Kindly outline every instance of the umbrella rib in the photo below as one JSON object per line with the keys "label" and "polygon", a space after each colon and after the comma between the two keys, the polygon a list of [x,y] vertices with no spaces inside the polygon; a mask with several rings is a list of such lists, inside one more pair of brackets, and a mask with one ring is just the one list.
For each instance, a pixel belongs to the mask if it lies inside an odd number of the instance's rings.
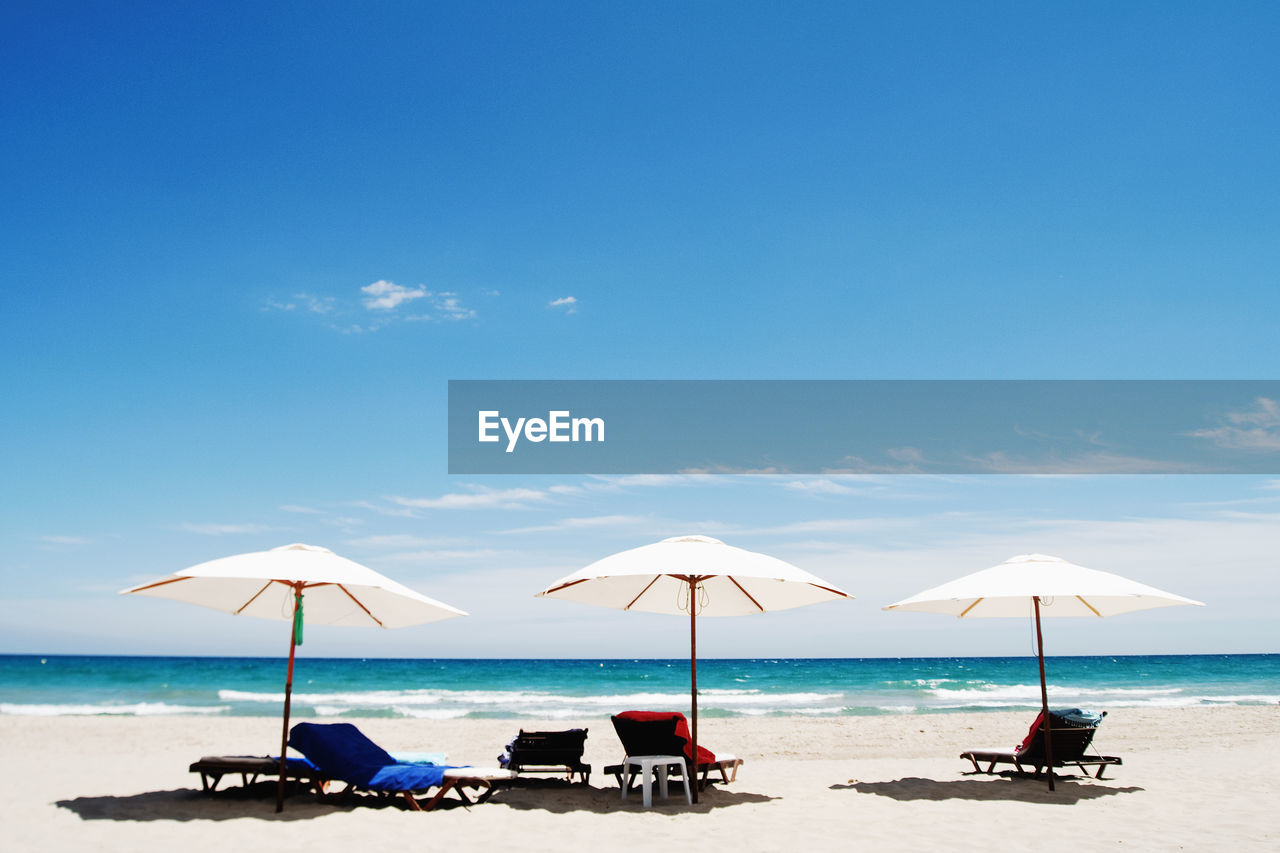
{"label": "umbrella rib", "polygon": [[170,578],[162,580],[128,590],[128,592],[134,593],[185,580],[190,580],[191,576],[182,576],[180,577]]}
{"label": "umbrella rib", "polygon": [[284,583],[284,580],[268,580],[255,594],[242,605],[236,608],[233,613],[234,616],[239,616],[243,610],[257,600],[257,597],[261,596],[271,584],[280,583]]}
{"label": "umbrella rib", "polygon": [[249,606],[264,592],[274,583],[279,582],[274,580],[266,582],[255,594],[236,610],[234,611],[233,615],[238,615]]}
{"label": "umbrella rib", "polygon": [[957,618],[962,618],[968,614],[971,610],[984,600],[984,597],[979,597],[959,614]]}
{"label": "umbrella rib", "polygon": [[628,610],[658,581],[661,575],[655,575],[653,579],[642,589],[640,593],[627,604],[623,609]]}
{"label": "umbrella rib", "polygon": [[765,612],[765,608],[749,593],[741,585],[733,576],[729,575],[728,578],[733,585],[738,588],[741,593],[757,607],[760,612]]}
{"label": "umbrella rib", "polygon": [[582,578],[552,588],[551,587],[538,595],[542,596],[548,595],[590,580],[589,578]]}
{"label": "umbrella rib", "polygon": [[810,583],[810,585],[821,590],[843,597],[849,597],[848,594],[839,590],[819,584]]}
{"label": "umbrella rib", "polygon": [[1085,599],[1077,594],[1076,598],[1097,617],[1102,618],[1102,614],[1085,600]]}
{"label": "umbrella rib", "polygon": [[337,586],[345,594],[358,606],[380,627],[387,627],[370,612],[368,608],[355,597],[344,585],[339,583]]}

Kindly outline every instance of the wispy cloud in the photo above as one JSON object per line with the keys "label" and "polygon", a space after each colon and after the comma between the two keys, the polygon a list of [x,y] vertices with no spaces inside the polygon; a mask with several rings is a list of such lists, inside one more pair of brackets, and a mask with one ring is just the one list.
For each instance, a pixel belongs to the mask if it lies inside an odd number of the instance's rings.
{"label": "wispy cloud", "polygon": [[424,294],[432,310],[430,312],[414,314],[406,317],[407,320],[418,321],[457,321],[477,318],[477,311],[463,306],[457,293],[451,292],[429,293]]}
{"label": "wispy cloud", "polygon": [[744,527],[736,531],[743,534],[766,535],[782,535],[849,532],[880,531],[892,528],[902,528],[918,526],[920,520],[911,518],[854,518],[820,519],[795,522],[769,527]]}
{"label": "wispy cloud", "polygon": [[441,562],[458,562],[472,560],[491,560],[507,553],[496,549],[442,549],[438,550],[417,550],[387,555],[378,559],[385,561],[408,563]]}
{"label": "wispy cloud", "polygon": [[681,474],[692,475],[775,475],[789,473],[786,469],[770,466],[756,468],[716,464],[711,465],[687,468],[679,470]]}
{"label": "wispy cloud", "polygon": [[204,535],[219,535],[257,533],[268,531],[274,529],[266,525],[249,523],[241,524],[197,523],[183,523],[178,525],[178,529],[188,532]]}
{"label": "wispy cloud", "polygon": [[92,544],[93,540],[89,537],[79,536],[55,535],[43,535],[38,537],[38,541],[47,545],[66,546],[79,546]]}
{"label": "wispy cloud", "polygon": [[578,300],[573,296],[567,296],[552,300],[548,303],[548,307],[553,308],[562,308],[566,309],[566,313],[572,314],[577,312]]}
{"label": "wispy cloud", "polygon": [[335,297],[322,296],[302,292],[293,294],[288,302],[273,298],[267,300],[263,310],[292,311],[299,309],[316,314],[328,314],[337,306]]}
{"label": "wispy cloud", "polygon": [[1226,416],[1227,423],[1218,427],[1198,430],[1188,433],[1191,437],[1205,438],[1222,448],[1233,449],[1271,451],[1280,450],[1280,405],[1275,400],[1258,397],[1252,410],[1241,412],[1229,412]]}
{"label": "wispy cloud", "polygon": [[412,498],[400,496],[390,496],[386,499],[396,505],[414,510],[421,509],[481,509],[492,508],[515,509],[523,508],[529,504],[543,502],[549,499],[550,491],[526,488],[493,489],[477,486],[471,486],[472,491],[464,493],[448,493],[434,498]]}
{"label": "wispy cloud", "polygon": [[323,514],[322,510],[312,508],[298,505],[287,504],[279,507],[281,511],[300,514]]}
{"label": "wispy cloud", "polygon": [[364,302],[365,307],[372,310],[391,310],[408,301],[425,297],[429,295],[427,290],[422,286],[412,289],[384,280],[380,280],[360,288],[365,295]]}
{"label": "wispy cloud", "polygon": [[843,483],[839,483],[828,478],[819,478],[817,479],[808,479],[788,480],[782,484],[784,488],[805,494],[816,495],[846,495],[857,494],[861,491]]}
{"label": "wispy cloud", "polygon": [[628,475],[592,475],[583,488],[590,489],[604,489],[611,490],[635,487],[666,487],[715,482],[715,478],[705,475],[677,474],[632,474]]}
{"label": "wispy cloud", "polygon": [[[330,329],[349,335],[371,333],[397,322],[457,322],[478,317],[477,311],[465,305],[461,294],[451,291],[431,291],[424,285],[409,287],[387,280],[379,280],[359,288],[355,296],[339,297],[318,295],[304,292],[295,293],[289,299],[269,298],[261,310],[316,314],[324,316]],[[481,288],[480,292],[488,296],[496,296],[498,292]],[[412,305],[413,312],[406,310]]]}
{"label": "wispy cloud", "polygon": [[305,293],[299,293],[294,296],[308,312],[319,314],[327,314],[333,311],[335,307],[336,301],[335,297],[323,296],[317,296]]}
{"label": "wispy cloud", "polygon": [[1202,470],[1193,464],[1107,452],[1091,452],[1070,456],[1053,456],[1037,459],[1013,456],[999,450],[979,457],[967,457],[968,466],[981,472],[998,474],[1051,475],[1142,474],[1184,474],[1195,473]]}
{"label": "wispy cloud", "polygon": [[424,548],[449,544],[456,544],[458,540],[454,540],[438,538],[429,538],[408,534],[385,534],[366,536],[349,540],[347,544],[354,547],[403,549],[410,548]]}
{"label": "wispy cloud", "polygon": [[524,527],[498,531],[502,534],[519,534],[543,532],[556,532],[570,530],[628,528],[651,524],[653,520],[646,516],[617,514],[619,515],[566,518],[549,524]]}

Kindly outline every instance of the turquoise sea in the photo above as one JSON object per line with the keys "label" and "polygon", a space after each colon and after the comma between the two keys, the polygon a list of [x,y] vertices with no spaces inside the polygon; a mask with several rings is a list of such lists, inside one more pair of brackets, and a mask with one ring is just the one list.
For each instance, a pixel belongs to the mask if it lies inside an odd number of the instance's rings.
{"label": "turquoise sea", "polygon": [[[293,702],[296,717],[531,718],[546,720],[600,717],[626,709],[688,709],[689,673],[688,660],[616,660],[316,659],[297,658]],[[1037,664],[1033,657],[979,658],[699,660],[699,705],[701,716],[831,716],[966,712],[1039,707]],[[280,714],[286,665],[282,658],[0,655],[0,715],[148,715],[181,714],[272,716]],[[1280,701],[1280,654],[1058,657],[1046,659],[1051,704],[1090,708],[1273,705]]]}

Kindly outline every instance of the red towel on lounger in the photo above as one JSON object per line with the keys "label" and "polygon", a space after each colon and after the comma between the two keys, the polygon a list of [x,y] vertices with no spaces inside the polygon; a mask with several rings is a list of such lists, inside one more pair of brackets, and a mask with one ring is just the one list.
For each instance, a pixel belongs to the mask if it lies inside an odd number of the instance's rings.
{"label": "red towel on lounger", "polygon": [[[668,719],[673,716],[678,717],[675,734],[684,740],[685,744],[684,752],[686,759],[691,758],[691,737],[686,719],[681,712],[625,711],[617,715],[622,718],[640,722]],[[699,745],[697,764],[714,763],[716,759],[713,752]]]}

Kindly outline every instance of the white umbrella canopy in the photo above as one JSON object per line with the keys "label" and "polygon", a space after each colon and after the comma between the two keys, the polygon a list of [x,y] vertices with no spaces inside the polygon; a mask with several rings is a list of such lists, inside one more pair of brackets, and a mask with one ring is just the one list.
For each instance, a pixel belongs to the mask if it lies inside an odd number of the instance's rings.
{"label": "white umbrella canopy", "polygon": [[468,615],[463,611],[421,594],[358,563],[342,557],[325,548],[297,543],[264,551],[231,556],[198,564],[160,579],[125,590],[121,594],[137,594],[181,601],[236,614],[271,619],[292,620],[295,589],[301,584],[305,598],[305,619],[312,624],[364,626],[399,628]]}
{"label": "white umbrella canopy", "polygon": [[[686,776],[696,777],[698,746],[696,621],[698,616],[736,616],[797,607],[827,601],[852,598],[848,593],[783,560],[732,546],[712,537],[694,535],[671,538],[611,555],[553,583],[536,596],[559,598],[627,610],[690,616],[691,701],[691,752],[695,765]],[[697,784],[690,784],[693,802],[698,802]]]}
{"label": "white umbrella canopy", "polygon": [[951,581],[887,606],[882,609],[939,613],[965,618],[1028,617],[1032,611],[1034,598],[1039,598],[1041,617],[1106,617],[1147,609],[1181,605],[1204,605],[1197,601],[1160,590],[1114,574],[1079,566],[1057,557],[1039,554],[1013,556],[999,565]]}
{"label": "white umbrella canopy", "polygon": [[1026,554],[1012,557],[1000,564],[927,590],[883,608],[889,610],[941,613],[962,618],[1002,618],[1033,617],[1035,622],[1049,790],[1054,790],[1053,765],[1041,619],[1045,617],[1087,617],[1100,618],[1148,609],[1182,605],[1204,606],[1201,602],[1163,591],[1111,573],[1086,568],[1056,557],[1040,554]]}
{"label": "white umbrella canopy", "polygon": [[620,609],[678,615],[688,614],[689,577],[698,577],[697,616],[736,616],[797,607],[851,596],[833,585],[781,559],[736,547],[707,536],[675,537],[608,556],[556,582],[538,594]]}
{"label": "white umbrella canopy", "polygon": [[292,621],[285,689],[276,812],[282,811],[286,776],[286,758],[294,662],[296,645],[301,643],[302,621],[318,624],[380,627],[385,629],[410,626],[466,615],[464,611],[430,598],[323,547],[295,543],[269,550],[231,556],[202,563],[153,581],[124,590],[119,594],[137,594],[186,602],[238,615]]}

